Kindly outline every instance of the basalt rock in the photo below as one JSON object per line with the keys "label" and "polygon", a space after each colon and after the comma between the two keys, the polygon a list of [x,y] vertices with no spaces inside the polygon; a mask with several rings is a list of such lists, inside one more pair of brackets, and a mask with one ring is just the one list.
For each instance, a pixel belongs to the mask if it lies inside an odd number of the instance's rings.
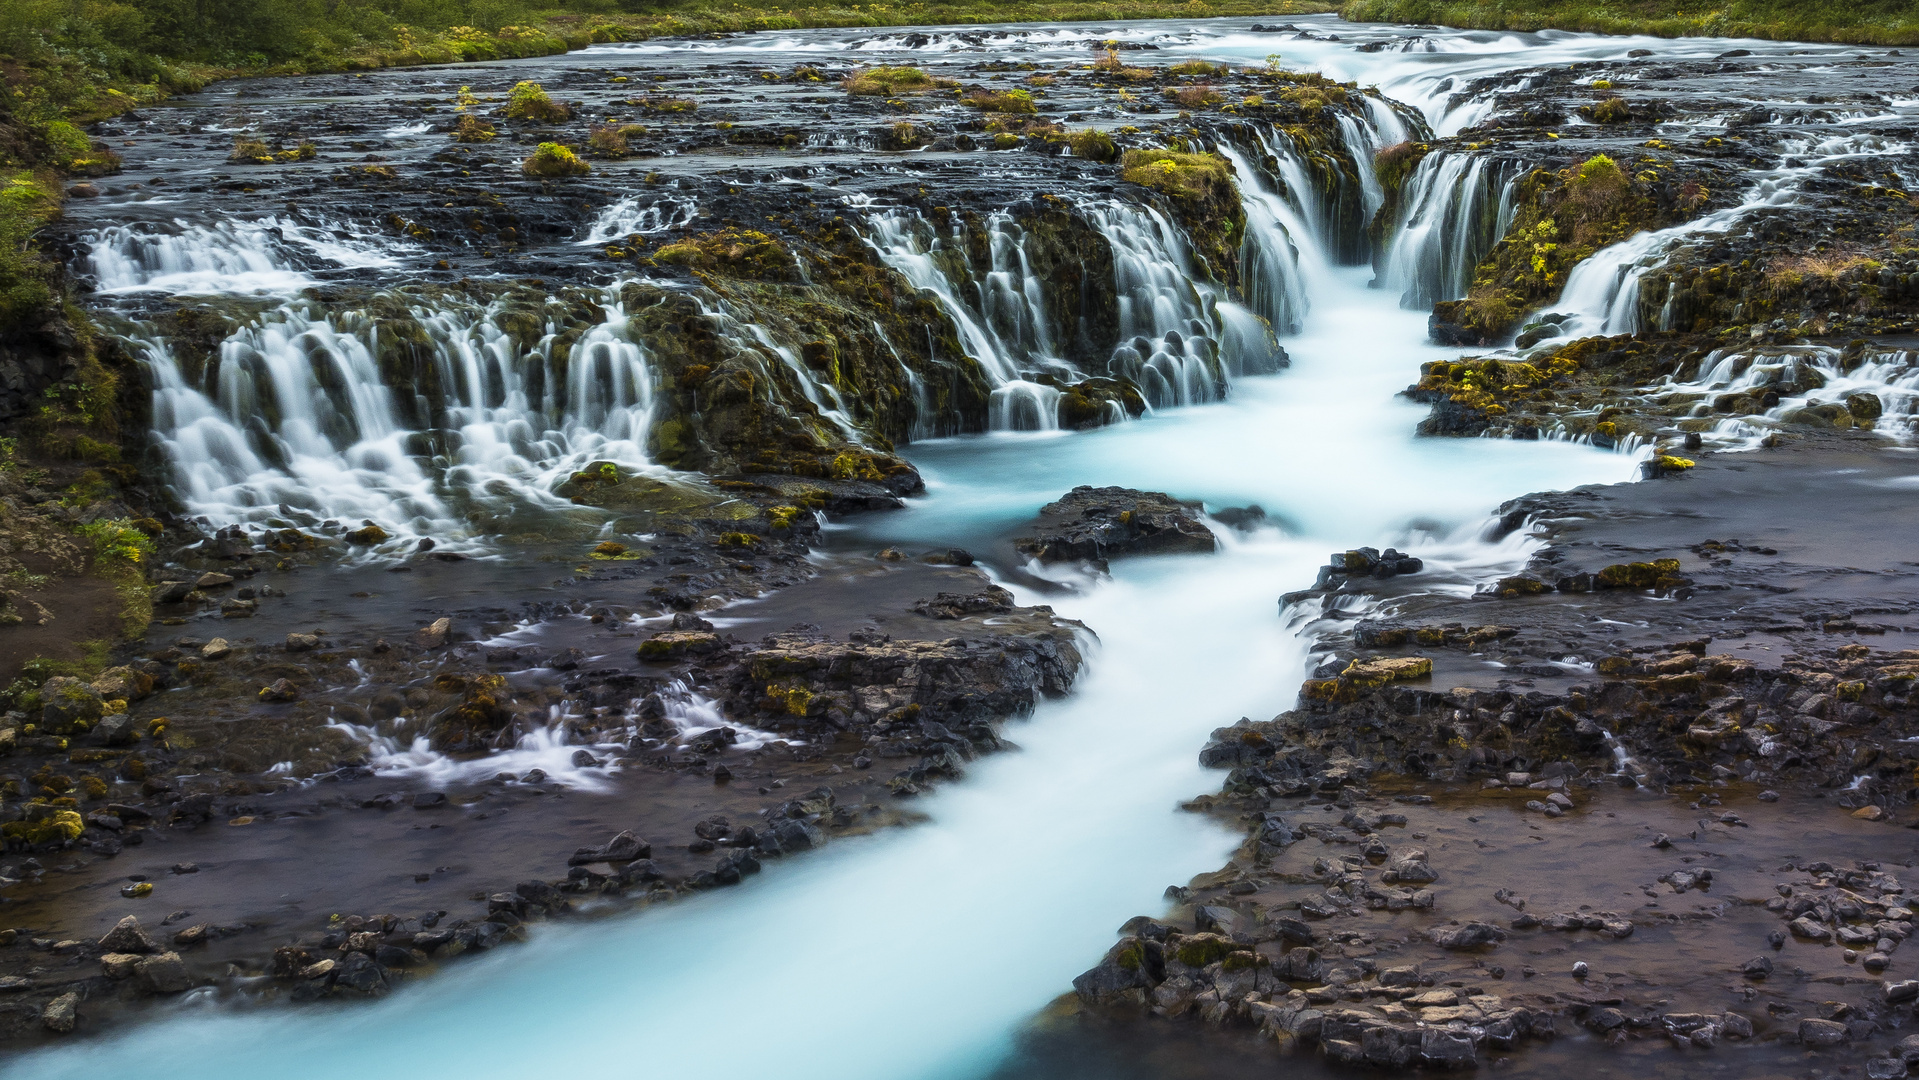
{"label": "basalt rock", "polygon": [[1113,487],[1101,488],[1082,486],[1040,509],[1034,533],[1015,542],[1021,551],[1044,562],[1084,560],[1102,564],[1109,558],[1153,554],[1211,553],[1217,549],[1217,540],[1199,519],[1195,504],[1180,502],[1165,494]]}

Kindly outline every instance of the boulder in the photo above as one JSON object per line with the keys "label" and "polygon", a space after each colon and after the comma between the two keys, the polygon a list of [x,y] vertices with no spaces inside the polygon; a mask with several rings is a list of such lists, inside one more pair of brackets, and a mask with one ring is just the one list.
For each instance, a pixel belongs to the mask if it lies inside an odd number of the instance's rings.
{"label": "boulder", "polygon": [[1080,485],[1060,499],[1041,508],[1032,534],[1014,541],[1018,550],[1043,562],[1086,561],[1101,563],[1112,557],[1155,554],[1211,553],[1217,549],[1217,540],[1200,520],[1197,504],[1178,501],[1166,494],[1114,487],[1096,488]]}
{"label": "boulder", "polygon": [[50,733],[59,734],[71,731],[76,724],[87,728],[104,714],[104,701],[88,684],[72,677],[53,677],[40,687],[43,704],[41,723]]}
{"label": "boulder", "polygon": [[413,643],[423,648],[437,648],[446,644],[449,638],[451,626],[450,618],[443,617],[427,626],[415,631],[412,638]]}
{"label": "boulder", "polygon": [[128,915],[121,920],[97,942],[97,948],[104,953],[114,953],[147,955],[161,952],[160,946],[144,931],[136,916]]}
{"label": "boulder", "polygon": [[1456,927],[1442,927],[1429,932],[1433,942],[1444,949],[1470,949],[1503,942],[1507,937],[1507,932],[1489,923],[1475,921]]}
{"label": "boulder", "polygon": [[144,958],[135,966],[135,978],[139,985],[148,992],[158,994],[169,994],[182,992],[192,985],[186,966],[177,953],[169,951]]}
{"label": "boulder", "polygon": [[47,1030],[61,1034],[71,1033],[77,1024],[77,1006],[79,1002],[79,994],[70,991],[55,998],[47,1004],[42,1012],[42,1023]]}
{"label": "boulder", "polygon": [[598,848],[579,848],[568,860],[568,866],[582,866],[600,862],[613,863],[627,863],[650,858],[651,850],[650,843],[637,837],[631,831],[622,831]]}

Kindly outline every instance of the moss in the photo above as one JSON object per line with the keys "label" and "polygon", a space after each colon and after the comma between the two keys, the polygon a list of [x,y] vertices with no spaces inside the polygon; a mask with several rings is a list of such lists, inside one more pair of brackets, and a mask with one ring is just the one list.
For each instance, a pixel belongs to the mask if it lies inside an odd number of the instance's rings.
{"label": "moss", "polygon": [[630,153],[625,129],[611,125],[593,125],[589,131],[588,145],[595,152],[604,157],[613,158],[624,158]]}
{"label": "moss", "polygon": [[1373,163],[1374,172],[1383,189],[1390,193],[1397,193],[1406,179],[1412,176],[1431,149],[1429,144],[1403,141],[1381,149],[1375,156]]}
{"label": "moss", "polygon": [[773,528],[777,530],[789,529],[804,512],[801,508],[794,506],[777,506],[768,510],[768,517]]}
{"label": "moss", "polygon": [[1148,187],[1168,197],[1175,217],[1185,226],[1197,250],[1216,279],[1230,285],[1238,281],[1237,252],[1245,231],[1245,213],[1232,178],[1230,165],[1223,157],[1212,153],[1188,153],[1162,149],[1127,150],[1120,156],[1120,176],[1123,181]]}
{"label": "moss", "polygon": [[561,123],[571,118],[571,111],[564,105],[553,101],[539,83],[530,81],[520,81],[510,91],[504,114],[508,119],[522,119],[545,123]]}
{"label": "moss", "polygon": [[773,236],[754,230],[730,228],[715,232],[689,236],[655,250],[651,257],[654,263],[686,266],[696,269],[762,280],[786,281],[795,277],[795,265],[791,253]]}
{"label": "moss", "polygon": [[256,136],[250,135],[236,136],[227,161],[238,164],[271,164],[273,160],[273,152],[267,144]]}
{"label": "moss", "polygon": [[697,110],[698,104],[694,99],[678,98],[662,95],[646,95],[629,101],[629,104],[648,112],[659,113],[689,113]]}
{"label": "moss", "polygon": [[492,123],[471,115],[464,115],[459,118],[451,137],[454,141],[462,143],[481,143],[489,141],[496,136],[496,131]]}
{"label": "moss", "polygon": [[353,530],[345,534],[344,538],[347,543],[360,546],[372,546],[384,542],[390,538],[388,533],[378,525],[369,524],[359,529]]}
{"label": "moss", "polygon": [[1602,588],[1620,588],[1643,589],[1653,588],[1664,578],[1676,575],[1681,568],[1677,559],[1664,559],[1655,561],[1608,565],[1595,574],[1595,584]]}
{"label": "moss", "polygon": [[830,475],[834,480],[857,480],[880,481],[884,478],[871,455],[851,450],[839,453],[833,460]]}
{"label": "moss", "polygon": [[535,152],[522,162],[522,171],[526,176],[546,178],[580,176],[591,172],[591,166],[579,158],[566,146],[550,142],[541,142]]}
{"label": "moss", "polygon": [[1231,73],[1231,66],[1224,64],[1214,65],[1202,60],[1195,59],[1179,62],[1167,68],[1168,74],[1175,76],[1201,76],[1226,75]]}
{"label": "moss", "polygon": [[1629,106],[1623,98],[1616,96],[1609,96],[1597,103],[1580,107],[1577,111],[1582,116],[1596,123],[1610,125],[1627,123],[1632,119]]}
{"label": "moss", "polygon": [[1199,969],[1224,959],[1234,949],[1231,942],[1213,935],[1197,935],[1183,940],[1174,954],[1177,960],[1188,967]]}
{"label": "moss", "polygon": [[1204,83],[1190,86],[1166,87],[1163,93],[1183,110],[1192,111],[1215,107],[1224,103],[1224,96],[1211,86]]}
{"label": "moss", "polygon": [[966,105],[983,112],[1013,114],[1033,114],[1038,110],[1030,91],[1020,88],[1004,91],[994,91],[978,89],[967,95],[963,100]]}
{"label": "moss", "polygon": [[769,685],[766,689],[767,695],[775,710],[797,717],[806,717],[816,697],[812,692],[802,687],[783,687],[776,685]]}
{"label": "moss", "polygon": [[917,67],[905,66],[882,66],[858,70],[842,81],[842,89],[852,95],[891,97],[926,93],[937,89],[957,87],[957,83],[951,80],[936,79]]}

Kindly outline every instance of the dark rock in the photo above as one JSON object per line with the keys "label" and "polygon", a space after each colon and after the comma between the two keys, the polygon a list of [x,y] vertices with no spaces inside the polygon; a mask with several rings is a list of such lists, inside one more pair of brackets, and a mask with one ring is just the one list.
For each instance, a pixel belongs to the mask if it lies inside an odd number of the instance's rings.
{"label": "dark rock", "polygon": [[1214,552],[1218,541],[1200,520],[1195,506],[1159,493],[1113,487],[1101,488],[1080,485],[1057,501],[1041,508],[1033,535],[1015,541],[1019,550],[1044,562],[1085,560],[1102,563],[1109,558],[1135,555]]}

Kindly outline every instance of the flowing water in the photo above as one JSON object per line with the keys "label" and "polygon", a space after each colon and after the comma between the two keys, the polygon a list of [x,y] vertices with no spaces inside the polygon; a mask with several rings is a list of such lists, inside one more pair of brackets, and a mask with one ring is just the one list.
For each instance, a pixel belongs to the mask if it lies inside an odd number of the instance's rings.
{"label": "flowing water", "polygon": [[[1086,204],[1115,247],[1129,364],[1153,406],[1144,418],[1083,433],[1055,431],[1033,372],[1068,369],[1036,294],[1023,287],[1021,239],[1010,222],[989,222],[993,270],[981,280],[955,281],[930,256],[940,232],[902,210],[875,208],[864,217],[869,242],[890,265],[938,296],[994,383],[1000,432],[919,442],[904,451],[923,470],[928,490],[907,509],[833,530],[830,544],[852,551],[888,543],[963,544],[1004,533],[1074,484],[1120,484],[1205,500],[1209,511],[1258,503],[1266,525],[1223,535],[1219,555],[1120,561],[1109,578],[1051,574],[1064,590],[1040,597],[1099,635],[1078,690],[1006,729],[1018,750],[985,760],[923,803],[927,824],[835,845],[727,890],[613,921],[541,928],[530,944],[459,965],[374,1005],[238,1013],[189,998],[175,1013],[125,1035],[48,1050],[12,1064],[10,1076],[338,1077],[358,1074],[495,1077],[575,1071],[605,1076],[911,1078],[982,1077],[1003,1062],[1022,1026],[1098,958],[1125,917],[1158,909],[1162,888],[1219,865],[1238,840],[1175,805],[1217,784],[1194,760],[1211,728],[1289,707],[1309,659],[1302,612],[1280,610],[1275,598],[1310,582],[1328,550],[1391,543],[1424,558],[1433,588],[1464,591],[1524,559],[1526,539],[1482,542],[1479,528],[1502,500],[1525,492],[1631,479],[1636,460],[1563,441],[1415,440],[1421,409],[1395,398],[1425,361],[1453,355],[1425,344],[1425,315],[1403,306],[1455,294],[1499,218],[1507,167],[1489,158],[1430,156],[1379,284],[1305,186],[1251,167],[1254,153],[1288,159],[1270,143],[1232,146],[1251,220],[1252,313],[1193,279],[1179,231],[1136,206]],[[567,467],[595,456],[642,465],[648,394],[644,345],[625,339],[613,304],[589,371],[598,387],[515,382],[542,354],[506,354],[487,312],[433,313],[435,354],[453,376],[503,391],[458,399],[456,447],[444,476],[407,470],[406,428],[365,367],[365,334],[287,303],[243,340],[263,378],[291,377],[296,365],[274,366],[274,335],[292,332],[334,372],[305,425],[283,425],[280,461],[249,460],[234,399],[215,404],[152,355],[180,490],[201,512],[246,520],[251,507],[439,528],[456,487],[470,496],[540,498]],[[1491,93],[1456,94],[1465,81],[1534,65],[1620,57],[1641,47],[1674,57],[1713,57],[1729,43],[1355,28],[1328,21],[1344,42],[1176,24],[984,29],[989,40],[1083,56],[1087,41],[1115,37],[1160,43],[1168,53],[1257,62],[1280,50],[1289,64],[1376,86],[1411,110],[1376,107],[1345,136],[1363,154],[1424,126],[1456,132],[1492,107]],[[103,287],[274,292],[274,274],[308,274],[298,235],[234,224],[224,260],[119,235],[101,237],[93,260]],[[812,54],[846,49],[848,35],[822,32],[596,49],[571,62],[630,65],[675,55]],[[1604,324],[1622,281],[1667,235],[1603,254],[1616,287],[1569,294],[1561,306]],[[684,206],[617,206],[603,234],[671,225]],[[905,47],[884,35],[854,39],[880,56]],[[1279,373],[1271,336],[1256,314],[1271,322],[1292,364]]]}

